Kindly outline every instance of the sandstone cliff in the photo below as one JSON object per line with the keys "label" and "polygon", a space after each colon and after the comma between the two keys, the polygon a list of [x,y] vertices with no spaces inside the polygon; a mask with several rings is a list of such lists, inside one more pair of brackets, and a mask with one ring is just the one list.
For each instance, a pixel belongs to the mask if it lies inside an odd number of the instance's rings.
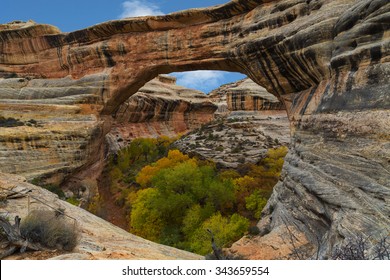
{"label": "sandstone cliff", "polygon": [[238,86],[230,88],[227,93],[227,103],[229,111],[253,111],[276,110],[285,110],[284,104],[273,95],[269,93],[266,89],[258,85],[249,79],[244,79]]}
{"label": "sandstone cliff", "polygon": [[158,77],[145,84],[140,90],[121,105],[115,115],[111,131],[107,136],[111,146],[123,147],[130,141],[135,138],[142,137],[152,137],[165,136],[174,137],[181,133],[185,133],[198,127],[202,124],[206,123],[214,119],[214,113],[217,108],[207,97],[204,93],[176,85],[176,77],[164,75],[159,75]]}
{"label": "sandstone cliff", "polygon": [[284,104],[273,95],[269,93],[266,89],[257,84],[248,78],[247,78],[228,84],[223,85],[209,93],[209,98],[218,106],[218,110],[215,112],[216,116],[228,115],[232,111],[252,111],[275,110],[287,111]]}
{"label": "sandstone cliff", "polygon": [[[331,254],[335,245],[344,242],[345,238],[361,233],[370,239],[388,233],[390,226],[390,163],[389,131],[390,123],[389,75],[390,69],[389,25],[390,3],[386,0],[237,0],[215,7],[185,11],[165,16],[148,17],[111,21],[82,30],[63,34],[51,26],[2,27],[0,34],[0,52],[1,104],[22,115],[31,111],[31,107],[19,108],[21,100],[34,103],[36,99],[51,99],[77,110],[82,107],[79,103],[86,103],[93,113],[85,131],[94,142],[108,130],[97,130],[92,127],[104,127],[98,123],[116,111],[118,107],[148,81],[160,74],[197,69],[225,70],[242,72],[273,94],[284,103],[289,117],[292,136],[290,151],[287,156],[281,181],[276,187],[260,221],[261,235],[249,245],[254,249],[262,240],[290,233],[287,229],[293,228],[302,241],[307,243],[307,256],[324,258]],[[75,158],[58,144],[58,162],[65,167],[75,168],[90,161],[92,155],[85,149]],[[8,146],[14,145],[13,151],[27,152],[24,158],[33,157],[34,150],[25,145],[17,148],[18,141],[2,141],[1,170],[10,168],[6,162],[10,160]],[[3,130],[0,139],[7,139],[16,132]],[[33,93],[36,89],[50,89],[43,95]],[[56,105],[48,104],[45,109],[53,111]],[[59,139],[67,148],[69,142]],[[25,86],[17,88],[18,81]]]}

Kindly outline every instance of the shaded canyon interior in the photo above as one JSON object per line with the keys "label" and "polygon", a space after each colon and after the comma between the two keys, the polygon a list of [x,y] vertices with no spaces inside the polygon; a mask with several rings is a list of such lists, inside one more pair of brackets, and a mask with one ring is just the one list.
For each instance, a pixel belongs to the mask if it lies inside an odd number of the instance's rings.
{"label": "shaded canyon interior", "polygon": [[110,130],[119,107],[145,84],[159,74],[202,69],[236,71],[245,74],[283,102],[289,118],[291,131],[291,142],[280,182],[276,186],[259,223],[260,235],[246,242],[238,243],[231,249],[245,256],[249,246],[252,255],[262,259],[263,244],[279,240],[281,236],[294,232],[308,258],[326,258],[330,256],[335,245],[360,233],[375,239],[390,232],[390,99],[389,95],[390,79],[390,3],[386,0],[236,0],[220,6],[184,11],[168,15],[115,20],[70,33],[62,33],[51,25],[25,23],[0,25],[0,108],[2,117],[14,117],[26,122],[33,118],[44,124],[0,129],[0,171],[21,174],[31,178],[46,173],[56,174],[58,180],[73,174],[82,174],[86,169],[93,170],[95,164],[103,155],[103,138]]}

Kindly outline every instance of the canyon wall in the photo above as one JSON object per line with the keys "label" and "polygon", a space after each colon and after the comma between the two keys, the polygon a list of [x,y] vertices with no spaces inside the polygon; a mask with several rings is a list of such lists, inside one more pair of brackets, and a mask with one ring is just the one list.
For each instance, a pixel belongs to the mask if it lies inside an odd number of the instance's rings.
{"label": "canyon wall", "polygon": [[285,107],[283,103],[274,96],[269,93],[266,89],[258,85],[249,79],[246,79],[236,87],[230,88],[227,93],[227,105],[229,111],[254,111],[277,110],[281,110],[285,111]]}
{"label": "canyon wall", "polygon": [[254,82],[249,77],[235,82],[223,85],[212,91],[208,95],[210,100],[218,106],[218,108],[214,115],[221,116],[227,115],[231,112],[236,111],[256,111],[279,110],[281,114],[286,113],[286,109],[283,102],[277,99],[274,95],[270,94],[267,90]]}
{"label": "canyon wall", "polygon": [[218,107],[212,103],[203,92],[183,87],[176,85],[176,77],[165,75],[159,75],[158,77],[145,84],[137,93],[133,95],[124,103],[120,106],[115,115],[111,131],[107,136],[109,144],[112,148],[126,146],[132,139],[142,137],[150,137],[154,138],[160,136],[176,137],[179,133],[185,133],[198,127],[214,119],[214,113]]}
{"label": "canyon wall", "polygon": [[[389,27],[390,3],[385,0],[236,0],[226,4],[205,9],[197,9],[161,16],[115,20],[70,33],[61,33],[55,28],[47,25],[13,24],[0,27],[0,105],[20,118],[37,107],[37,102],[48,111],[58,108],[77,111],[76,123],[68,129],[78,127],[77,118],[88,116],[86,129],[82,129],[95,146],[99,146],[100,136],[109,131],[105,127],[111,117],[125,101],[148,81],[160,74],[197,69],[237,71],[245,74],[284,103],[289,117],[292,137],[290,151],[287,156],[281,180],[277,185],[259,224],[261,234],[250,242],[243,242],[233,250],[254,257],[276,258],[292,244],[280,242],[280,237],[294,234],[308,257],[328,258],[337,244],[343,243],[347,238],[362,234],[373,242],[382,235],[387,235],[390,227],[390,152],[389,141],[390,113],[389,82],[390,38]],[[18,131],[11,128],[2,129],[0,169],[8,172],[14,157],[5,147],[11,146],[19,153],[26,153],[25,157],[34,157],[28,145],[15,146],[18,141],[3,141]],[[88,164],[96,153],[89,153],[85,148],[78,159],[60,157],[72,152],[62,154],[61,143],[68,149],[69,141],[58,140],[60,163],[69,168],[74,160],[80,166]],[[25,139],[40,129],[55,134],[55,130],[44,125],[24,130]],[[261,255],[262,245],[269,241],[274,249],[268,256]],[[65,122],[71,124],[72,119]]]}

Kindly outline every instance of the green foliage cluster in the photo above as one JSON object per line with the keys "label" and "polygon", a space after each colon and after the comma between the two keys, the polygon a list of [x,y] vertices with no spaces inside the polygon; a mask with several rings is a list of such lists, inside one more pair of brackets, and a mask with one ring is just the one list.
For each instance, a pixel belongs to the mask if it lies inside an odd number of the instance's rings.
{"label": "green foliage cluster", "polygon": [[[105,171],[109,180],[107,183],[110,187],[110,191],[115,199],[117,205],[125,207],[129,212],[131,209],[131,201],[130,197],[134,196],[134,193],[144,187],[138,184],[136,178],[140,170],[144,167],[167,155],[170,145],[177,139],[165,137],[164,136],[156,139],[152,138],[139,138],[135,139],[125,148],[121,150],[115,155],[111,156],[111,157]],[[92,213],[99,213],[101,210],[101,198],[98,197],[92,201],[88,208]]]}
{"label": "green foliage cluster", "polygon": [[[130,226],[133,233],[157,242],[202,254],[208,254],[211,250],[210,235],[206,232],[207,228],[211,229],[215,235],[219,245],[225,246],[236,240],[245,233],[249,225],[249,220],[237,214],[233,214],[235,202],[234,187],[232,180],[219,180],[214,164],[199,161],[189,157],[176,150],[171,150],[166,158],[162,158],[154,164],[144,167],[140,172],[137,179],[144,186],[151,186],[137,192],[136,197],[133,203],[130,218]],[[139,180],[144,177],[148,180]]]}
{"label": "green foliage cluster", "polygon": [[66,199],[67,202],[73,205],[78,206],[79,206],[80,202],[80,200],[75,197],[70,197]]}
{"label": "green foliage cluster", "polygon": [[21,121],[19,120],[21,119],[17,119],[10,117],[6,118],[6,117],[0,115],[0,127],[11,127],[28,126],[33,127],[31,126],[38,127],[42,127],[36,120],[32,119],[29,120],[25,122]]}
{"label": "green foliage cluster", "polygon": [[228,246],[246,233],[250,225],[254,225],[260,216],[274,185],[279,178],[287,148],[283,147],[269,150],[267,156],[259,165],[249,164],[242,165],[237,171],[232,169],[218,171],[214,163],[191,158],[177,150],[169,150],[171,139],[150,139],[144,138],[134,140],[128,147],[119,153],[117,157],[113,157],[109,165],[109,175],[111,182],[111,192],[118,197],[118,203],[128,208],[129,227],[131,232],[153,241],[205,255],[211,252],[211,237],[207,230],[211,230],[214,235],[216,244],[221,247]]}

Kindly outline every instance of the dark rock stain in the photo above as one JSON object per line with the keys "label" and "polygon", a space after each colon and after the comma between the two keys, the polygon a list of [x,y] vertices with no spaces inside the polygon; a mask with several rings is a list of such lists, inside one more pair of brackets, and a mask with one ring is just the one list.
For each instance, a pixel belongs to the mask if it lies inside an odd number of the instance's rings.
{"label": "dark rock stain", "polygon": [[111,51],[109,49],[106,43],[103,43],[101,47],[102,52],[104,56],[108,67],[112,67],[116,65],[116,62],[113,60]]}

